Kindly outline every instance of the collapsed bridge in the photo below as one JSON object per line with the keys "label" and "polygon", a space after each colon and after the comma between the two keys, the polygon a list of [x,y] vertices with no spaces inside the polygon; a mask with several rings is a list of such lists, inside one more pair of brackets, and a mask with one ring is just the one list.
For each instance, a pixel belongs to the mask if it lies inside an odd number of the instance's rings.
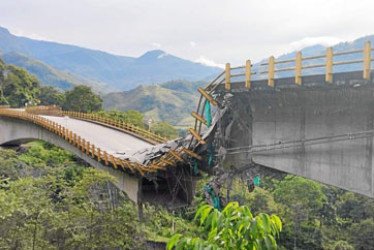
{"label": "collapsed bridge", "polygon": [[[196,121],[188,136],[167,142],[162,138],[149,132],[124,123],[93,115],[39,108],[30,108],[25,111],[6,108],[0,109],[0,144],[18,144],[31,139],[41,139],[58,145],[73,152],[94,166],[108,171],[118,179],[117,186],[127,193],[131,199],[139,203],[147,201],[176,206],[182,206],[191,202],[194,195],[194,184],[199,175],[198,171],[204,171],[222,177],[220,181],[233,174],[240,174],[252,178],[262,168],[266,167],[301,176],[368,196],[374,198],[373,140],[374,132],[374,90],[373,73],[371,69],[371,43],[366,43],[363,49],[351,51],[334,52],[328,47],[326,54],[303,57],[300,52],[292,59],[277,61],[272,57],[263,65],[267,69],[255,72],[249,60],[243,67],[231,67],[228,63],[225,70],[205,88],[198,88],[201,95],[196,112],[191,112]],[[333,67],[344,64],[361,64],[363,70],[339,73],[333,73]],[[132,136],[117,143],[118,134],[102,137],[97,135],[112,130]],[[301,72],[320,67],[325,70],[324,74],[303,75]],[[341,61],[334,61],[338,56],[356,54],[360,59]],[[290,70],[294,76],[277,77],[276,75]],[[93,134],[87,133],[88,124],[95,125]],[[71,123],[76,123],[76,126],[67,127]],[[313,60],[319,60],[317,64],[313,64]]]}

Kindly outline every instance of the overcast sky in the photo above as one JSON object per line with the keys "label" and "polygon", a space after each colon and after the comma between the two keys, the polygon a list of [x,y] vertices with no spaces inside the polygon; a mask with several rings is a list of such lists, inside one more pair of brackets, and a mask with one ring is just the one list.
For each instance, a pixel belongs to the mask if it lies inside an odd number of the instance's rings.
{"label": "overcast sky", "polygon": [[313,44],[331,45],[343,41],[351,41],[361,36],[374,34],[374,0],[310,0],[161,0],[18,0],[0,0],[0,26],[7,28],[14,34],[33,38],[77,45],[93,49],[97,49],[120,55],[138,56],[152,49],[161,49],[171,54],[194,61],[215,64],[230,62],[236,65],[243,64],[247,58],[256,61],[272,55],[276,56]]}

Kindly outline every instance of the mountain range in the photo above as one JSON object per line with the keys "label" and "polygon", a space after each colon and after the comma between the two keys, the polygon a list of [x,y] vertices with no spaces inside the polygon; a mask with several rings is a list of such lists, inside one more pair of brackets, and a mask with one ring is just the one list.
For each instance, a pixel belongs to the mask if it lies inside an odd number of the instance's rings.
{"label": "mountain range", "polygon": [[[76,46],[44,41],[35,40],[23,37],[12,35],[7,29],[0,27],[0,52],[4,60],[8,63],[23,67],[35,74],[41,79],[42,83],[66,89],[81,82],[94,88],[98,87],[98,91],[129,90],[141,85],[165,82],[172,80],[185,80],[196,81],[213,77],[220,69],[185,60],[169,54],[161,50],[150,51],[137,58],[125,56],[119,56],[96,50],[88,49]],[[57,75],[62,77],[61,81],[45,81]],[[35,61],[39,66],[33,65]],[[44,75],[48,73],[48,78]]]}
{"label": "mountain range", "polygon": [[[174,125],[182,127],[190,125],[193,121],[189,114],[195,107],[198,99],[197,88],[205,85],[219,73],[222,69],[206,66],[179,58],[160,50],[150,51],[137,58],[113,55],[105,52],[51,42],[34,40],[10,34],[8,30],[0,27],[0,56],[5,62],[26,68],[30,72],[36,75],[44,85],[51,85],[65,90],[81,84],[90,86],[102,95],[105,109],[117,109],[122,110],[135,109],[145,114],[146,118],[152,118],[156,121],[166,121]],[[374,35],[360,38],[355,41],[340,43],[332,47],[335,52],[362,49],[366,40],[374,44]],[[313,45],[301,50],[303,57],[315,55],[322,55],[326,53],[326,47],[319,45]],[[362,70],[362,63],[334,66],[334,72]],[[362,52],[357,54],[336,56],[333,61],[362,59]],[[312,74],[324,74],[325,68],[315,68],[302,71],[303,75]],[[296,58],[296,51],[278,56],[275,60],[284,60]],[[253,64],[253,71],[259,71],[267,68],[260,64],[268,61],[265,59]],[[303,65],[324,63],[324,57],[308,61],[303,61]],[[277,72],[276,77],[294,76],[294,71]],[[266,78],[268,74],[257,74],[252,77],[253,80]],[[284,63],[275,67],[292,67],[295,63]]]}

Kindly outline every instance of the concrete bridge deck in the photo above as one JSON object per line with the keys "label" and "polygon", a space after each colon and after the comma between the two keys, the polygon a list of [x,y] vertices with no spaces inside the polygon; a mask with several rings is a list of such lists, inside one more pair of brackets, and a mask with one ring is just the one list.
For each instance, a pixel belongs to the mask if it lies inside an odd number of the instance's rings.
{"label": "concrete bridge deck", "polygon": [[138,161],[135,157],[131,156],[136,152],[142,149],[149,148],[153,146],[152,144],[143,140],[133,136],[114,129],[109,127],[104,126],[94,123],[90,122],[67,117],[49,116],[41,116],[47,119],[57,123],[74,132],[83,138],[87,140],[96,145],[100,145],[100,148],[107,151],[108,153],[116,156],[120,158],[125,156],[130,158],[131,160]]}

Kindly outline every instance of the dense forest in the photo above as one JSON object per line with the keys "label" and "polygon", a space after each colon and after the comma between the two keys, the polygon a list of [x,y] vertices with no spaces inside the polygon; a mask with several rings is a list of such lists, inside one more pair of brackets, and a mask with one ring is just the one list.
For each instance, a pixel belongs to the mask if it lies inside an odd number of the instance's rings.
{"label": "dense forest", "polygon": [[[164,208],[143,204],[144,220],[139,222],[136,206],[111,184],[112,177],[105,173],[91,168],[70,153],[52,145],[41,142],[33,142],[16,149],[0,149],[0,249],[142,249],[147,241],[157,241],[166,242],[172,236],[179,233],[191,237],[198,237],[204,231],[193,218],[198,207],[205,203],[202,192],[202,186],[210,179],[205,175],[198,184],[196,199],[192,208],[187,210],[169,211]],[[260,185],[252,193],[248,193],[240,179],[235,179],[230,198],[249,208],[254,216],[264,212],[270,214],[276,214],[282,219],[283,229],[278,240],[278,249],[353,249],[371,249],[374,244],[374,200],[355,194],[298,177],[287,175],[279,175],[274,178],[263,176]]]}

